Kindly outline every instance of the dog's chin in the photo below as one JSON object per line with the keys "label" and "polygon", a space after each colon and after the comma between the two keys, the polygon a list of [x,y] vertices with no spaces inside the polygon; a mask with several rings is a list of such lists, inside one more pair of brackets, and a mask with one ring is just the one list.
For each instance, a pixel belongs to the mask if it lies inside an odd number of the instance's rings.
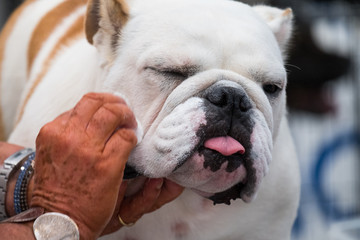
{"label": "dog's chin", "polygon": [[207,198],[213,201],[214,205],[219,204],[225,204],[229,205],[231,204],[231,200],[242,199],[244,200],[242,201],[248,202],[250,201],[246,196],[242,197],[242,193],[245,185],[244,183],[240,182],[226,190],[221,192],[213,193],[204,192],[200,190],[196,189],[192,190],[204,198]]}
{"label": "dog's chin", "polygon": [[[247,176],[248,172],[244,163],[243,158],[240,154],[225,157],[219,154],[215,153],[209,149],[201,149],[194,154],[180,167],[167,178],[171,179],[181,185],[191,189],[203,197],[213,200],[214,204],[222,203],[229,204],[231,199],[241,198],[243,186],[247,185]],[[206,160],[211,155],[213,164],[209,165]]]}

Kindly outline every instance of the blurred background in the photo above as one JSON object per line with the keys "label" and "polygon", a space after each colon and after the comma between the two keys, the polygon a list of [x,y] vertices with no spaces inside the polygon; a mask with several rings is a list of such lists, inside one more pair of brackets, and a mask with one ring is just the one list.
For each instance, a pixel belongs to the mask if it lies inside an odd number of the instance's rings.
{"label": "blurred background", "polygon": [[[352,0],[304,0],[300,1],[292,0],[242,0],[251,5],[262,3],[283,8],[291,7],[295,15],[295,30],[286,66],[288,73],[288,100],[290,124],[297,149],[301,169],[302,181],[302,191],[299,212],[293,231],[293,240],[360,240],[360,234],[360,60],[360,1]],[[9,15],[22,0],[0,0],[0,30]]]}
{"label": "blurred background", "polygon": [[288,72],[288,101],[290,125],[294,138],[300,164],[302,180],[300,206],[296,223],[293,230],[293,240],[360,240],[360,106],[360,1],[304,0],[300,1],[290,0],[267,0],[259,2],[255,0],[247,0],[249,4],[264,3],[282,8],[291,7],[295,15],[295,29],[293,39],[289,49],[289,58],[286,65]]}

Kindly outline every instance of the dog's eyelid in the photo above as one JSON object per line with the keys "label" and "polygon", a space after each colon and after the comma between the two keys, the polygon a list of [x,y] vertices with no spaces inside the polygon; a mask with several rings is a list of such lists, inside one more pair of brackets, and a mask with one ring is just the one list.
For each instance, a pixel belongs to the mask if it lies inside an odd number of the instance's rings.
{"label": "dog's eyelid", "polygon": [[280,89],[282,89],[280,90],[284,89],[285,81],[281,80],[272,80],[267,79],[267,81],[265,81],[261,84],[264,86],[269,85],[267,86],[272,85],[274,85]]}
{"label": "dog's eyelid", "polygon": [[170,74],[175,75],[184,76],[184,77],[188,75],[187,73],[175,68],[166,68],[150,67],[145,67],[146,70],[150,70],[155,72],[159,74],[165,75],[169,75]]}
{"label": "dog's eyelid", "polygon": [[152,66],[147,66],[149,67],[145,67],[145,69],[148,69],[156,72],[163,75],[170,75],[178,77],[188,78],[188,77],[193,75],[197,72],[199,68],[195,66]]}
{"label": "dog's eyelid", "polygon": [[159,70],[155,67],[148,66],[144,67],[144,70],[149,70],[157,72],[159,72]]}
{"label": "dog's eyelid", "polygon": [[262,86],[269,85],[275,85],[282,89],[284,88],[286,81],[286,73],[285,75],[280,77],[281,78],[276,77],[271,73],[267,72],[263,72],[252,69],[249,70],[250,75],[255,81],[260,83]]}

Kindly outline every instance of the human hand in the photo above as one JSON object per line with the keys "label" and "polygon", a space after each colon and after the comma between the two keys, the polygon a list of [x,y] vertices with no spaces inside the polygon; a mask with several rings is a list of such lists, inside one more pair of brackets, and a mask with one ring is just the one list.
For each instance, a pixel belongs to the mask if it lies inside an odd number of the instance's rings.
{"label": "human hand", "polygon": [[73,109],[63,114],[42,128],[36,140],[36,151],[34,185],[31,202],[31,206],[42,206],[48,211],[64,213],[71,217],[78,225],[82,239],[96,239],[104,229],[114,212],[116,207],[125,164],[131,151],[135,146],[137,141],[134,131],[136,127],[135,117],[122,99],[109,94],[90,93],[84,96]]}
{"label": "human hand", "polygon": [[134,223],[141,218],[144,214],[149,213],[158,209],[168,202],[170,202],[179,196],[182,192],[184,188],[166,179],[147,179],[142,189],[134,195],[129,197],[124,197],[128,182],[124,181],[121,186],[117,203],[114,213],[110,221],[105,229],[102,234],[103,235],[109,234],[118,230],[123,226],[119,220],[119,215],[125,223],[130,224]]}

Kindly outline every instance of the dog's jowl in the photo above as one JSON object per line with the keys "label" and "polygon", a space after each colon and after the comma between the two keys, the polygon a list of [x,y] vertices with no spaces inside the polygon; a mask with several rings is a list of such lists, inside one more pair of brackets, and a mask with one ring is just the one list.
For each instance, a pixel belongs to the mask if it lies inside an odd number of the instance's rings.
{"label": "dog's jowl", "polygon": [[291,228],[296,215],[299,196],[299,177],[297,161],[286,118],[286,91],[287,79],[284,64],[287,46],[292,30],[292,11],[265,6],[249,6],[239,2],[227,0],[82,0],[27,0],[13,15],[3,30],[0,41],[1,127],[4,137],[14,143],[31,147],[41,126],[74,105],[86,93],[92,91],[104,91],[118,94],[125,98],[137,118],[139,127],[139,142],[128,160],[134,179],[129,180],[129,195],[137,191],[144,176],[155,178],[167,178],[185,187],[184,193],[177,199],[158,210],[143,217],[132,227],[124,228],[104,239],[168,239],[216,240],[220,239],[273,240],[290,239]]}

